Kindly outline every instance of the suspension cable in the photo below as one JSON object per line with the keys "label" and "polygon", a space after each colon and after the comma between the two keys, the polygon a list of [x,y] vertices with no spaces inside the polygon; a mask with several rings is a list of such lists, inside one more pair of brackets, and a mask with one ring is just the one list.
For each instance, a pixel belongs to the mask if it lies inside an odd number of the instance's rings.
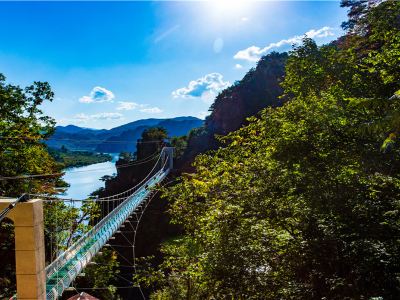
{"label": "suspension cable", "polygon": [[31,175],[23,175],[6,177],[0,176],[0,181],[10,180],[21,179],[39,178],[52,177],[61,176],[65,173],[64,172],[58,173],[41,174]]}
{"label": "suspension cable", "polygon": [[[93,144],[103,143],[112,144],[116,144],[120,143],[124,144],[129,143],[135,141],[125,140],[95,140],[75,139],[50,138],[42,138],[22,137],[15,136],[13,137],[0,137],[0,140],[17,140],[38,141],[74,141],[82,143]],[[137,141],[140,139],[137,139],[136,142],[139,143],[147,144],[154,143],[163,143],[163,141]],[[83,151],[88,151],[86,150],[80,150]]]}
{"label": "suspension cable", "polygon": [[[56,177],[61,176],[65,174],[65,172],[57,172],[59,173],[38,174],[21,175],[17,176],[7,176],[9,177],[0,176],[0,181],[12,180],[23,179],[52,177]],[[133,161],[129,163],[125,164],[118,165],[114,166],[118,169],[142,164],[149,162],[154,159],[157,155],[157,151],[151,155],[150,156],[138,161]],[[83,170],[69,171],[69,173],[83,173],[95,171],[106,170],[110,170],[111,166],[108,168],[103,168],[87,170]]]}

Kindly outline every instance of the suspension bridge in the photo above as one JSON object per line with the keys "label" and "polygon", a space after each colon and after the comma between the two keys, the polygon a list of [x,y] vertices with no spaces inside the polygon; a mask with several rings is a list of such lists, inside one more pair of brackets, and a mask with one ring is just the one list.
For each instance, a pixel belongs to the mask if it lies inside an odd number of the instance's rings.
{"label": "suspension bridge", "polygon": [[173,147],[164,147],[161,152],[153,168],[141,182],[123,192],[111,196],[81,201],[91,201],[103,204],[101,208],[104,212],[93,227],[63,251],[59,251],[58,256],[45,267],[43,209],[43,202],[54,202],[67,200],[50,197],[44,197],[40,195],[33,195],[39,198],[22,203],[13,200],[0,199],[0,210],[7,211],[9,218],[14,221],[15,231],[16,264],[17,286],[17,295],[12,299],[44,299],[51,300],[59,299],[64,292],[84,269],[108,242],[119,230],[123,225],[149,197],[154,187],[162,182],[173,168]]}

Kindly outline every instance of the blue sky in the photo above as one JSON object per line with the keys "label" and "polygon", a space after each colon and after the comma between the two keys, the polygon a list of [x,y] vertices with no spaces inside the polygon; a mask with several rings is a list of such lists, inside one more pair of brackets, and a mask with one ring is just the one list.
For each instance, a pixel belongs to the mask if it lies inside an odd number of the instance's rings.
{"label": "blue sky", "polygon": [[332,40],[341,35],[340,25],[346,18],[346,11],[340,7],[338,1],[305,1],[257,2],[234,0],[215,0],[202,2],[188,1],[80,2],[0,2],[0,27],[2,31],[0,46],[0,72],[4,74],[9,82],[23,86],[37,80],[49,81],[55,93],[55,100],[44,107],[45,112],[55,118],[60,125],[73,124],[85,127],[100,128],[110,128],[136,120],[151,117],[160,118],[191,115],[204,118],[215,96],[218,92],[243,76],[256,62],[259,57],[272,51],[286,51],[306,33],[320,44]]}

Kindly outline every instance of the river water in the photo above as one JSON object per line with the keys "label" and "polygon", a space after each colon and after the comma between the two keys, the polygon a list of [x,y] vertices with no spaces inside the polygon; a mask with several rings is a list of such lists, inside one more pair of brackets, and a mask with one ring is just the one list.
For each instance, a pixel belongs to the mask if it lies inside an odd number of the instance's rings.
{"label": "river water", "polygon": [[118,159],[118,154],[110,153],[113,157],[112,161],[94,164],[82,167],[77,167],[66,169],[63,178],[70,186],[65,193],[61,195],[62,198],[83,199],[87,198],[91,193],[101,187],[104,187],[104,181],[99,180],[102,176],[107,175],[112,175],[116,173],[115,163]]}

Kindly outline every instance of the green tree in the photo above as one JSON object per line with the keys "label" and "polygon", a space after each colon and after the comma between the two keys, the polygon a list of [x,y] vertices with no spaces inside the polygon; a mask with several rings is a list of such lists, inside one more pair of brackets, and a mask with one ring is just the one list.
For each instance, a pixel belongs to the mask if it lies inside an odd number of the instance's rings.
{"label": "green tree", "polygon": [[[51,135],[54,130],[55,121],[50,117],[44,115],[40,108],[44,101],[52,101],[54,95],[48,83],[40,82],[34,82],[34,84],[23,89],[18,86],[6,84],[4,75],[0,74],[0,174],[4,177],[11,177],[28,174],[47,174],[58,173],[60,170],[58,166],[48,153],[45,146],[41,141]],[[11,180],[0,180],[0,195],[11,196],[19,196],[25,192],[38,192],[51,191],[56,184],[60,175],[43,178]]]}
{"label": "green tree", "polygon": [[142,136],[142,140],[145,141],[161,141],[168,138],[168,135],[166,129],[162,127],[152,127],[143,131]]}
{"label": "green tree", "polygon": [[[112,250],[104,248],[101,253],[94,258],[92,264],[85,268],[85,277],[77,282],[77,289],[81,291],[80,286],[82,286],[82,290],[86,290],[83,288],[90,286],[94,288],[89,290],[89,293],[94,296],[99,297],[99,299],[120,299],[117,295],[117,289],[115,285],[115,277],[119,272],[118,267],[119,265],[116,252]],[[105,290],[104,287],[108,287]],[[96,288],[102,288],[97,290]]]}
{"label": "green tree", "polygon": [[362,20],[367,12],[369,3],[381,1],[381,0],[345,0],[341,0],[341,7],[344,7],[348,8],[348,20],[342,23],[342,28],[351,32],[356,32],[360,33],[361,29],[366,29],[359,25],[365,23]]}
{"label": "green tree", "polygon": [[136,159],[136,155],[134,153],[128,152],[121,152],[119,155],[119,159],[123,160],[124,162],[125,163],[133,161]]}
{"label": "green tree", "polygon": [[146,129],[142,132],[141,139],[137,141],[137,151],[136,156],[137,160],[145,159],[161,151],[161,150],[165,145],[165,141],[168,137],[167,130],[162,127],[151,127]]}
{"label": "green tree", "polygon": [[64,251],[68,248],[84,234],[93,227],[91,225],[100,215],[100,206],[94,201],[90,201],[88,200],[84,202],[68,201],[69,202],[55,200],[44,204],[45,243],[46,249],[46,258],[48,262],[52,262],[56,258]]}
{"label": "green tree", "polygon": [[174,151],[175,158],[179,158],[184,154],[185,150],[187,147],[187,143],[188,137],[186,136],[182,136],[178,137],[172,137],[171,140],[171,146],[175,148]]}

